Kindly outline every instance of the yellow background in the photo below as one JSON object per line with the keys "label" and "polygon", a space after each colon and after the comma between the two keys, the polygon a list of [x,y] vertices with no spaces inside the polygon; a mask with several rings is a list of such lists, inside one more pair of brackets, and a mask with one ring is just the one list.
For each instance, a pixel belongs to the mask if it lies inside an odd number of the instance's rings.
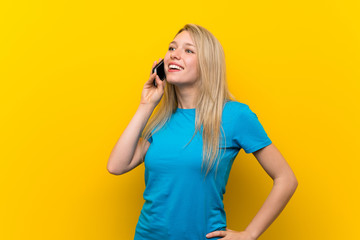
{"label": "yellow background", "polygon": [[[277,240],[324,239],[355,239],[358,234],[359,218],[359,154],[360,34],[359,1],[340,0],[302,1],[142,1],[17,1],[3,0],[0,4],[0,98],[1,106],[0,239],[132,239],[139,214],[143,203],[144,173],[143,165],[121,176],[114,176],[107,172],[106,165],[111,150],[137,109],[143,84],[148,78],[153,61],[163,56],[176,32],[186,23],[200,24],[212,32],[221,42],[225,50],[230,90],[240,102],[246,103],[256,113],[268,134],[292,167],[299,181],[298,189],[281,215],[259,239]],[[241,150],[233,165],[224,199],[229,229],[243,230],[255,214],[270,191],[272,182],[252,155]]]}

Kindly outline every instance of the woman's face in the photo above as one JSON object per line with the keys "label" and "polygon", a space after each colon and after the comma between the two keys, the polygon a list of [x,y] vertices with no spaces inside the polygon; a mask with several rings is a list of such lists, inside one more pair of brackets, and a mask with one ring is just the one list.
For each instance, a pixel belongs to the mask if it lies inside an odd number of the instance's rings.
{"label": "woman's face", "polygon": [[197,80],[199,76],[198,74],[197,59],[197,50],[193,41],[188,31],[183,31],[177,35],[171,43],[170,43],[168,51],[164,58],[166,78],[167,82],[178,86],[183,85],[193,85]]}

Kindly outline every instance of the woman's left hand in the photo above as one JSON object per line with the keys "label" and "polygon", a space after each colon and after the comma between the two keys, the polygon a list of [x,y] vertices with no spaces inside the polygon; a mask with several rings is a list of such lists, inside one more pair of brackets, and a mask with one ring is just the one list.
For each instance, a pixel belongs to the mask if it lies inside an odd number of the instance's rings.
{"label": "woman's left hand", "polygon": [[219,239],[220,240],[257,240],[251,236],[249,232],[245,231],[243,231],[239,232],[231,230],[227,228],[226,227],[226,231],[215,231],[207,234],[206,237],[209,238],[220,237],[224,237]]}

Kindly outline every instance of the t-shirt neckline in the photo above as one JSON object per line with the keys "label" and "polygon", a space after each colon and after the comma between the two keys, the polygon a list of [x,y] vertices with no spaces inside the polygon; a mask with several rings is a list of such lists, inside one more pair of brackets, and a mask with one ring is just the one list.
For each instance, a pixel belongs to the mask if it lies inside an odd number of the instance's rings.
{"label": "t-shirt neckline", "polygon": [[193,110],[197,108],[187,108],[189,109],[183,108],[179,108],[179,107],[176,109],[189,110]]}
{"label": "t-shirt neckline", "polygon": [[177,110],[178,112],[182,112],[186,113],[187,112],[192,113],[190,112],[195,112],[196,108],[191,108],[187,109],[179,108],[178,106]]}

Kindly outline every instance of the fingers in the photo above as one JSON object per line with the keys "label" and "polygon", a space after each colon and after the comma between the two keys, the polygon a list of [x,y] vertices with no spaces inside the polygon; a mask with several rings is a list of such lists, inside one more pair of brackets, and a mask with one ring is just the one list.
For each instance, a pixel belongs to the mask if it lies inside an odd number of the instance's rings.
{"label": "fingers", "polygon": [[[150,86],[151,85],[153,87],[158,88],[159,86],[163,88],[164,88],[165,84],[164,81],[162,81],[156,73],[155,71],[154,73],[150,75],[150,77],[146,83],[146,85]],[[156,85],[154,87],[154,83],[155,81]]]}
{"label": "fingers", "polygon": [[157,88],[161,87],[159,88],[164,89],[166,83],[165,80],[161,80],[157,74],[155,78],[156,86]]}
{"label": "fingers", "polygon": [[213,232],[209,233],[205,236],[208,238],[219,237],[225,237],[226,235],[226,231],[215,231]]}
{"label": "fingers", "polygon": [[154,61],[154,62],[151,69],[150,74],[151,76],[152,72],[152,69],[156,66],[157,62],[158,61]]}
{"label": "fingers", "polygon": [[156,75],[153,81],[155,87],[158,88],[159,84],[159,80],[157,79],[159,79],[158,75]]}
{"label": "fingers", "polygon": [[155,72],[151,74],[147,82],[147,84],[151,83],[152,85],[157,76],[156,71]]}

